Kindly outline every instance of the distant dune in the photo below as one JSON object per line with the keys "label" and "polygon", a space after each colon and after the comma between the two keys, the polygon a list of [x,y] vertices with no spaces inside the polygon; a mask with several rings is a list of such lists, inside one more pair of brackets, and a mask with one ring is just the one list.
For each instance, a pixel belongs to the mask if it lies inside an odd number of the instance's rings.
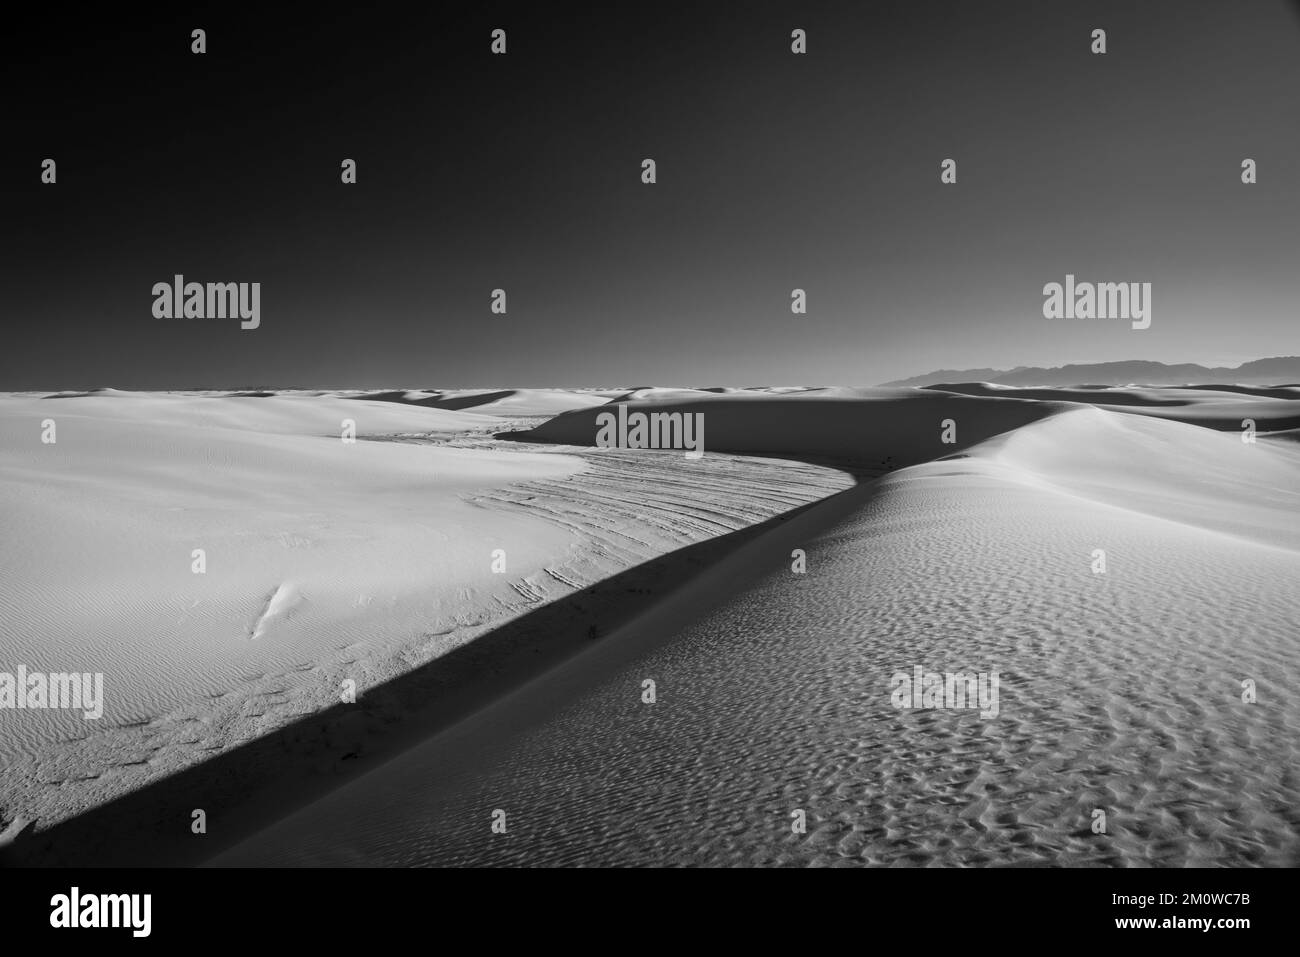
{"label": "distant dune", "polygon": [[[898,467],[945,455],[1063,409],[1064,405],[1012,398],[992,399],[910,390],[864,389],[814,389],[795,393],[776,394],[753,391],[717,394],[702,392],[684,397],[680,391],[640,396],[625,403],[629,411],[690,414],[703,413],[705,450],[797,456]],[[597,416],[611,408],[604,406],[563,413],[530,431],[512,433],[516,439],[572,445],[594,445],[598,433]],[[956,422],[956,444],[945,444],[942,440],[944,420]]]}
{"label": "distant dune", "polygon": [[347,396],[351,398],[375,401],[384,401],[456,411],[472,411],[478,414],[524,416],[551,416],[565,411],[601,404],[609,401],[609,396],[599,393],[579,391],[529,389],[505,390],[455,390],[431,392],[386,392],[364,393]]}
{"label": "distant dune", "polygon": [[997,398],[1015,398],[1054,402],[1066,401],[1084,403],[1103,409],[1164,418],[1217,430],[1240,432],[1251,422],[1254,431],[1262,433],[1284,432],[1300,427],[1300,387],[1261,388],[1218,386],[1211,385],[1181,388],[1130,387],[1124,388],[1019,388],[988,383],[959,383],[928,386],[927,391]]}

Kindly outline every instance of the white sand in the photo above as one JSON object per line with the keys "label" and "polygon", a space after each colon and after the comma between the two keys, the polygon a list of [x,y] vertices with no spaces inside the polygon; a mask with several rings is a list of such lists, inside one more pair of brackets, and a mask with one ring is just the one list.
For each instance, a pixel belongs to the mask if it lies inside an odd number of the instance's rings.
{"label": "white sand", "polygon": [[1136,387],[1051,389],[1047,388],[1016,388],[987,383],[950,385],[937,385],[925,390],[979,396],[1088,403],[1102,409],[1165,418],[1218,430],[1240,432],[1244,429],[1246,420],[1253,420],[1257,433],[1300,428],[1300,387],[1207,386],[1183,388]]}
{"label": "white sand", "polygon": [[[581,457],[490,441],[505,419],[407,402],[322,393],[254,397],[104,392],[85,396],[0,398],[0,510],[7,537],[0,559],[0,671],[103,673],[106,699],[102,718],[91,722],[72,710],[0,710],[0,831],[53,824],[340,701],[340,681],[354,679],[359,696],[536,605],[677,547],[740,528],[850,484],[847,477],[790,463],[732,469],[716,458],[683,481],[627,459],[621,467],[589,466]],[[754,490],[746,476],[777,472],[792,476]],[[359,441],[346,443],[339,438],[343,419],[355,420]],[[421,442],[371,441],[365,435],[424,436]],[[57,443],[40,442],[45,419],[56,421]],[[193,572],[193,549],[205,551],[205,573]],[[504,573],[492,572],[496,549],[504,551]],[[651,494],[623,503],[643,485]]]}
{"label": "white sand", "polygon": [[[1084,408],[1033,423],[952,458],[911,467],[832,499],[749,545],[589,652],[443,734],[264,831],[216,860],[221,864],[925,864],[1294,865],[1299,860],[1298,681],[1300,451],[1176,423]],[[971,712],[894,710],[889,677],[917,666],[939,671],[999,671],[1003,677],[1000,717],[987,722]],[[808,573],[795,576],[788,567],[792,547],[807,549]],[[490,833],[492,810],[507,811],[508,836]],[[808,834],[790,832],[793,809],[807,811]],[[1240,700],[1245,678],[1258,682],[1258,704]],[[658,682],[657,704],[640,700],[645,678]],[[1098,547],[1109,556],[1105,575],[1090,568]],[[1107,834],[1090,830],[1097,809],[1107,812]]]}
{"label": "white sand", "polygon": [[[129,395],[0,399],[0,510],[13,543],[0,558],[1,663],[107,673],[111,711],[100,730],[58,713],[0,713],[1,813],[44,825],[132,792],[149,800],[59,845],[66,860],[92,839],[110,848],[118,823],[138,829],[118,845],[138,847],[166,774],[205,759],[275,793],[274,767],[250,778],[234,747],[332,703],[339,678],[355,672],[369,688],[521,623],[524,638],[479,665],[514,676],[405,752],[363,752],[351,776],[332,770],[304,802],[296,751],[285,752],[282,817],[219,856],[216,863],[1037,864],[1300,864],[1297,767],[1300,606],[1300,445],[1288,438],[1293,396],[1265,389],[1008,390],[978,384],[919,389],[602,390],[493,390],[246,397]],[[594,448],[596,402],[628,395],[637,410],[704,412],[706,456]],[[1000,671],[1000,716],[892,708],[890,676],[918,665],[933,671]],[[637,614],[591,643],[567,637],[596,601],[582,586],[617,580]],[[826,500],[705,560],[684,547],[738,531],[827,495]],[[853,487],[835,470],[735,453],[848,462],[885,477]],[[339,418],[351,416],[362,434],[424,436],[419,442],[338,441]],[[564,410],[524,435],[534,444],[491,437],[545,408]],[[1232,420],[1249,408],[1269,437],[1243,444]],[[39,445],[40,419],[59,419],[59,446]],[[192,547],[208,548],[208,575],[190,574]],[[488,829],[494,808],[510,814],[508,839]],[[240,792],[207,793],[235,819]],[[490,550],[508,551],[509,574],[490,574]],[[528,609],[559,608],[534,635]],[[791,834],[790,811],[807,811],[808,834]],[[641,703],[644,679],[657,681],[658,703]],[[1259,702],[1241,702],[1242,680],[1257,682]],[[791,572],[793,549],[807,552],[807,574]],[[1107,834],[1089,830],[1096,809],[1108,814]],[[941,442],[946,419],[956,423],[956,444]],[[1092,571],[1096,549],[1107,553],[1106,574]],[[331,770],[341,745],[325,742]]]}
{"label": "white sand", "polygon": [[[755,390],[717,394],[699,392],[684,396],[677,390],[664,390],[626,402],[629,411],[704,415],[704,445],[707,450],[851,461],[875,466],[898,467],[939,457],[1072,406],[1019,398],[993,399],[909,389],[820,389],[789,393],[771,393]],[[527,435],[536,441],[592,446],[599,431],[596,420],[603,407],[568,411],[536,427]],[[945,421],[956,423],[956,444],[943,443]]]}
{"label": "white sand", "polygon": [[496,415],[527,416],[552,416],[566,411],[599,405],[609,401],[607,396],[595,393],[562,390],[517,389],[513,390],[467,390],[447,391],[439,394],[438,407],[449,409],[467,409],[475,412]]}
{"label": "white sand", "polygon": [[[354,656],[346,650],[359,641],[379,647],[452,621],[480,619],[509,590],[505,576],[488,575],[492,548],[506,547],[513,576],[535,573],[568,543],[563,532],[540,520],[489,513],[466,502],[463,496],[527,478],[569,475],[582,468],[580,460],[558,455],[512,454],[363,441],[347,445],[338,438],[341,419],[355,418],[359,432],[463,429],[464,415],[342,400],[117,395],[108,397],[0,400],[0,508],[6,530],[6,548],[0,554],[0,668],[104,673],[107,703],[99,722],[65,710],[0,711],[0,749],[10,764],[5,786],[13,785],[14,763],[48,754],[53,746],[117,726],[156,719],[208,695],[222,695],[273,674],[283,697],[297,684],[319,685],[319,668]],[[57,422],[57,443],[40,443],[41,420]],[[206,574],[192,572],[194,548],[206,552]]]}

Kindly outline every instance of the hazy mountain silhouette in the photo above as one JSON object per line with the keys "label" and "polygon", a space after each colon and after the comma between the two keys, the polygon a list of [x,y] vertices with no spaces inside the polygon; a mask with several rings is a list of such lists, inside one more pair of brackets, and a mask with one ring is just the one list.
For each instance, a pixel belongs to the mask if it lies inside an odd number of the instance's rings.
{"label": "hazy mountain silhouette", "polygon": [[1089,364],[1073,364],[1049,368],[1020,366],[1010,370],[981,369],[939,370],[928,374],[882,383],[883,386],[901,387],[960,382],[993,382],[1012,386],[1143,385],[1179,385],[1217,383],[1280,385],[1300,383],[1300,355],[1253,360],[1236,367],[1207,367],[1197,364],[1168,364],[1140,359]]}

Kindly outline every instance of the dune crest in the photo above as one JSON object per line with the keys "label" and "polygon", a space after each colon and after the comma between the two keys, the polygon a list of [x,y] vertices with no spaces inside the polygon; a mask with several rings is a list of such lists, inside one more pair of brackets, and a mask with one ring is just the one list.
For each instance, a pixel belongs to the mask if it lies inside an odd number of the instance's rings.
{"label": "dune crest", "polygon": [[[1277,770],[1297,766],[1300,701],[1285,692],[1243,701],[1244,678],[1280,691],[1300,681],[1293,626],[1300,621],[1297,452],[1175,422],[1069,404],[1058,413],[831,497],[726,557],[590,651],[216,858],[214,865],[541,865],[1216,866],[1295,865],[1300,845],[1291,809],[1300,804],[1295,780]],[[898,709],[890,676],[916,668],[940,673],[997,671],[1002,697],[991,721],[969,711]],[[527,810],[508,842],[471,825],[487,793],[495,806]],[[652,675],[666,704],[646,707],[635,692]],[[791,808],[807,813],[807,835],[790,833]],[[790,554],[806,552],[807,574],[791,574]],[[1091,830],[1099,808],[1110,822],[1105,836]]]}

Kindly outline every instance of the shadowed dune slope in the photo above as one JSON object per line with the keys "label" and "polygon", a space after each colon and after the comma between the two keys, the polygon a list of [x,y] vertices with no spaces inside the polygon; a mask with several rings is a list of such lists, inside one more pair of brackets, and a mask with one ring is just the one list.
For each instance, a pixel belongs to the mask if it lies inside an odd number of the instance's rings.
{"label": "shadowed dune slope", "polygon": [[509,389],[505,390],[454,390],[433,392],[413,391],[392,391],[356,394],[347,398],[384,401],[451,411],[463,411],[488,416],[551,416],[570,410],[602,404],[608,401],[608,395],[576,390]]}
{"label": "shadowed dune slope", "polygon": [[[512,433],[511,438],[571,445],[594,445],[599,429],[597,417],[603,413],[617,414],[621,403],[631,412],[702,414],[704,450],[845,460],[898,467],[950,454],[1001,433],[1073,407],[1066,403],[1052,403],[1013,398],[977,398],[916,390],[835,389],[781,395],[758,393],[713,395],[683,400],[676,397],[620,403],[564,413],[527,432]],[[955,423],[955,443],[943,442],[946,420]]]}

